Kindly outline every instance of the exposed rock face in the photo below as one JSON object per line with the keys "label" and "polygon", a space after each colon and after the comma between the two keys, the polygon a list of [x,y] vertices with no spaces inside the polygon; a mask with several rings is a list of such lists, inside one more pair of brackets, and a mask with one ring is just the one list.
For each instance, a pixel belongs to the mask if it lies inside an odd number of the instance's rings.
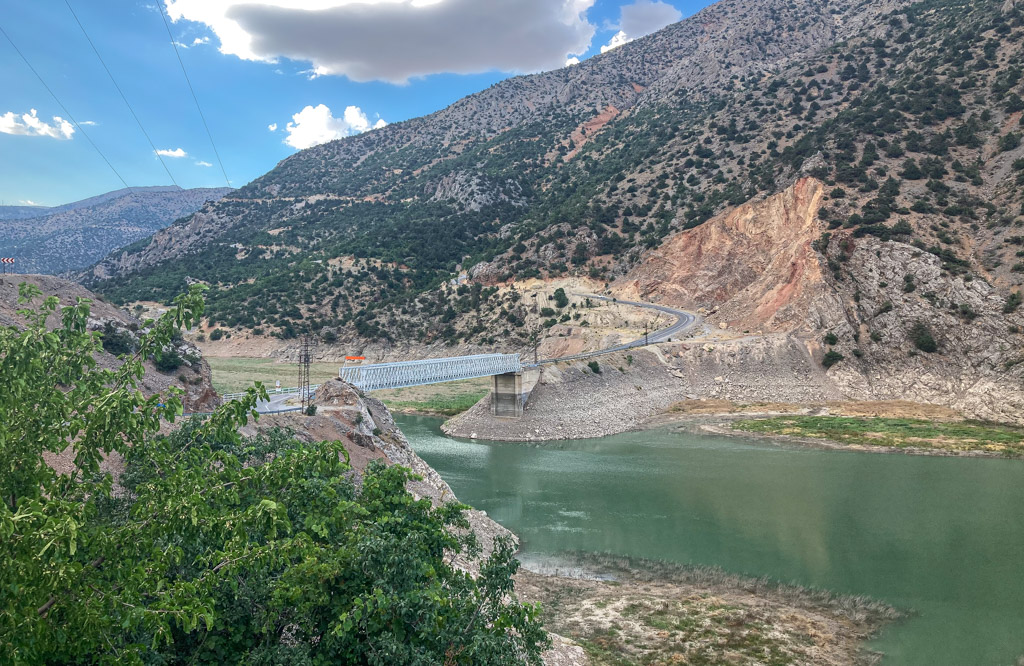
{"label": "exposed rock face", "polygon": [[463,171],[458,171],[446,175],[437,183],[431,201],[449,201],[458,203],[466,210],[476,211],[500,201],[519,206],[523,205],[521,185],[511,180],[504,183],[491,183],[480,176]]}
{"label": "exposed rock face", "polygon": [[[712,311],[712,322],[758,334],[763,330],[784,332],[807,341],[808,355],[819,361],[827,349],[843,354],[843,360],[827,371],[827,386],[844,397],[865,400],[909,400],[949,406],[970,417],[1024,423],[1024,384],[1021,364],[1020,331],[1024,329],[1024,317],[986,281],[952,271],[938,255],[904,243],[867,236],[859,238],[841,229],[823,238],[824,228],[817,218],[824,187],[816,179],[803,178],[783,192],[763,201],[745,204],[695,229],[680,232],[651,254],[617,285],[623,296]],[[939,344],[934,352],[921,351],[914,341],[914,329],[924,325]],[[826,333],[837,335],[838,343],[826,347],[821,341]],[[769,390],[758,398],[774,399]]]}
{"label": "exposed rock face", "polygon": [[787,331],[814,328],[819,312],[833,308],[838,304],[824,284],[820,257],[811,245],[823,232],[817,216],[824,190],[823,184],[813,178],[802,178],[786,190],[763,201],[746,203],[696,228],[679,233],[651,254],[615,286],[622,296],[694,309],[705,307],[716,309],[716,319],[741,328]]}
{"label": "exposed rock face", "polygon": [[[851,276],[840,283],[828,276],[843,302],[835,320],[821,320],[821,327],[836,333],[840,342],[834,347],[847,357],[829,371],[829,376],[848,397],[859,399],[902,399],[946,405],[974,418],[1020,423],[1024,422],[1024,377],[1019,333],[1024,322],[1021,312],[1003,312],[1006,300],[985,281],[947,274],[937,256],[903,243],[866,238],[830,242],[829,254],[833,261],[840,261]],[[915,346],[912,333],[917,324],[928,326],[939,347],[935,353],[925,353]]]}

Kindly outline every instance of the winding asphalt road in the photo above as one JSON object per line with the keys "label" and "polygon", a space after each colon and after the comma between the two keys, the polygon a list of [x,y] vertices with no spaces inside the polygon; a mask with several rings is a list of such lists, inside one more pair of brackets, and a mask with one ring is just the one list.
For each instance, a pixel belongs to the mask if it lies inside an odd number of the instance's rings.
{"label": "winding asphalt road", "polygon": [[581,297],[629,305],[637,307],[659,311],[676,317],[676,322],[668,327],[649,333],[646,338],[642,338],[613,347],[575,355],[540,360],[535,364],[524,364],[524,368],[565,361],[578,360],[630,349],[681,337],[692,327],[698,323],[698,319],[695,314],[666,306],[632,301],[603,296],[587,294],[580,294]]}

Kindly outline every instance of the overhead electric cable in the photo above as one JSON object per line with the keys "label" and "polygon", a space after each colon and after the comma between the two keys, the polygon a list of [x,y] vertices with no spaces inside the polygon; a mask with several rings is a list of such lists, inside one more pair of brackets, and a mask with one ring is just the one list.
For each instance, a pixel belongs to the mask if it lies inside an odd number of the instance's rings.
{"label": "overhead electric cable", "polygon": [[7,40],[36,77],[62,110],[68,118],[82,134],[101,157],[107,165],[132,195],[135,191],[129,186],[125,180],[91,138],[82,126],[75,120],[66,107],[47,84],[38,72],[9,36],[7,32],[0,25],[0,32]]}
{"label": "overhead electric cable", "polygon": [[156,4],[159,10],[169,38],[190,91],[214,152],[222,173],[229,188],[232,187],[208,125],[182,59],[176,42],[170,29],[168,19],[164,11],[163,0],[157,0]]}
{"label": "overhead electric cable", "polygon": [[64,0],[66,5],[79,26],[83,34],[90,45],[114,86],[120,95],[161,164],[174,185],[179,186],[169,169],[165,161],[142,124],[138,116],[124,94],[99,52],[68,0]]}

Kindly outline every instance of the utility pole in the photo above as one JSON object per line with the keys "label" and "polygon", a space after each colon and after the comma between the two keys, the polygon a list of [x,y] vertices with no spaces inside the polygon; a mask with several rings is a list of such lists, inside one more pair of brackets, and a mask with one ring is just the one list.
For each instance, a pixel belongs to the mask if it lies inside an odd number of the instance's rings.
{"label": "utility pole", "polygon": [[308,333],[303,335],[300,343],[299,360],[300,367],[299,384],[299,388],[302,414],[305,414],[312,403],[313,397],[310,393],[310,370],[312,354],[312,350],[316,347],[318,341],[316,337]]}

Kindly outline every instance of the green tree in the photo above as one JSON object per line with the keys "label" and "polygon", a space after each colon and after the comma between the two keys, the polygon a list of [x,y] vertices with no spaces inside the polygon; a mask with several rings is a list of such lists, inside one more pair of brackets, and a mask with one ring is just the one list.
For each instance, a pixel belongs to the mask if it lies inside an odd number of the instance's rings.
{"label": "green tree", "polygon": [[834,350],[830,350],[823,356],[822,363],[823,367],[828,368],[843,360],[845,357],[840,353]]}
{"label": "green tree", "polygon": [[[421,664],[537,664],[546,640],[535,606],[519,604],[510,596],[517,563],[508,542],[498,541],[476,579],[450,565],[452,554],[479,552],[459,504],[434,508],[428,500],[416,500],[406,489],[408,469],[371,465],[356,488],[342,443],[302,444],[283,431],[244,440],[237,433],[267,391],[259,384],[206,419],[189,421],[166,437],[160,427],[183,413],[179,390],[145,399],[139,390],[144,360],[170,344],[179,328],[196,324],[203,312],[202,292],[196,287],[157,322],[148,322],[134,352],[118,369],[100,369],[93,358],[101,347],[100,335],[87,332],[88,300],[60,310],[60,327],[47,331],[46,317],[58,315],[56,298],[48,298],[38,310],[23,309],[27,328],[0,327],[0,371],[7,385],[0,397],[0,639],[6,662],[22,664],[82,663]],[[113,478],[99,466],[107,452],[122,455],[126,464],[115,494]],[[75,466],[71,474],[57,474],[43,457],[67,450]],[[22,303],[39,295],[38,290],[22,285]]]}
{"label": "green tree", "polygon": [[915,346],[920,350],[927,353],[933,353],[938,351],[938,345],[930,328],[923,321],[918,321],[913,326],[910,332],[910,337]]}
{"label": "green tree", "polygon": [[565,308],[569,304],[569,300],[563,288],[560,287],[556,289],[553,295],[556,306],[558,309]]}

